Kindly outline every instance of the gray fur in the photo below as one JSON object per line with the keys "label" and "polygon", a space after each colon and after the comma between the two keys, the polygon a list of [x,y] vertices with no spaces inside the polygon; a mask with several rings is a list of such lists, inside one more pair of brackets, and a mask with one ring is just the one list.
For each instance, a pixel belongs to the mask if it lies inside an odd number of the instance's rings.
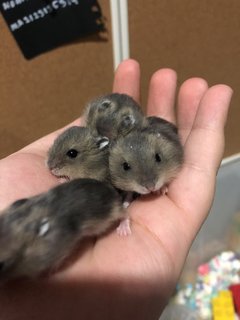
{"label": "gray fur", "polygon": [[[156,191],[164,185],[168,184],[177,174],[181,167],[183,160],[183,150],[176,131],[176,127],[164,120],[160,121],[154,119],[150,119],[149,124],[140,130],[133,131],[123,138],[121,138],[116,141],[112,145],[109,152],[109,164],[111,180],[114,186],[122,190],[129,191],[133,191],[142,194],[150,193],[150,190]],[[130,166],[130,170],[124,170],[123,164],[126,163]]]}
{"label": "gray fur", "polygon": [[125,94],[114,93],[97,98],[89,103],[86,109],[85,115],[86,119],[86,125],[91,128],[92,131],[103,136],[107,136],[109,139],[113,140],[120,136],[124,136],[134,129],[143,125],[144,117],[141,109],[139,105],[129,96]]}
{"label": "gray fur", "polygon": [[[107,180],[109,176],[108,163],[108,145],[106,137],[95,136],[91,133],[90,128],[74,126],[63,132],[54,142],[48,153],[47,165],[54,175],[61,177],[65,177],[71,180],[75,178],[91,178],[103,181]],[[78,154],[76,158],[71,158],[66,154],[71,150],[76,150]]]}
{"label": "gray fur", "polygon": [[117,220],[123,218],[124,212],[122,208],[118,193],[108,184],[92,179],[76,179],[72,181],[58,186],[45,193],[39,195],[22,202],[18,201],[3,211],[0,217],[0,281],[22,276],[34,277],[46,270],[56,267],[64,258],[68,256],[76,245],[78,241],[87,236],[96,236],[106,231]]}

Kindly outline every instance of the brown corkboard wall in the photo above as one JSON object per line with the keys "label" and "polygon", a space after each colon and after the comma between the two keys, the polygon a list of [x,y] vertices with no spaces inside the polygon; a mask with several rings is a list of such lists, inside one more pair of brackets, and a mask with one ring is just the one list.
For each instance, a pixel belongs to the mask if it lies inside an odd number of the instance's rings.
{"label": "brown corkboard wall", "polygon": [[80,41],[56,49],[41,55],[31,60],[25,60],[1,15],[0,16],[0,36],[1,40],[0,55],[0,158],[17,150],[44,135],[66,124],[79,116],[84,105],[94,97],[111,91],[112,87],[113,68],[110,14],[108,0],[100,0],[100,5],[107,20],[108,36],[108,41],[95,41],[91,38],[86,38]]}
{"label": "brown corkboard wall", "polygon": [[129,8],[131,52],[131,56],[139,61],[142,67],[142,74],[143,102],[146,102],[147,91],[149,79],[152,73],[159,68],[164,67],[169,67],[175,69],[178,74],[179,84],[190,77],[197,76],[205,78],[210,85],[221,83],[229,84],[234,90],[234,94],[232,102],[228,121],[226,129],[226,147],[225,156],[240,152],[240,38],[240,2],[236,0],[227,1],[223,0],[162,0],[158,1],[150,0],[138,0],[137,2],[133,0],[129,0]]}

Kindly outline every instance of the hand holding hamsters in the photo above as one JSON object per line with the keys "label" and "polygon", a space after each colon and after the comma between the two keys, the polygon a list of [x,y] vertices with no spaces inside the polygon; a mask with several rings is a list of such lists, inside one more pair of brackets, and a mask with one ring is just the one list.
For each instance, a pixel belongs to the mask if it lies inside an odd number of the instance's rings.
{"label": "hand holding hamsters", "polygon": [[[132,200],[132,191],[141,194],[145,194],[161,190],[162,195],[167,192],[167,184],[175,177],[181,166],[183,159],[183,150],[177,134],[177,128],[171,123],[163,119],[155,117],[144,117],[138,104],[130,97],[124,94],[112,94],[94,100],[88,107],[86,113],[86,121],[87,127],[73,127],[68,129],[56,139],[52,147],[49,151],[48,166],[53,174],[71,179],[82,177],[96,178],[101,181],[111,180],[111,183],[117,188],[127,192],[123,202],[124,208],[128,207]],[[123,234],[131,234],[129,219],[127,223],[123,221],[118,229],[118,233]],[[110,143],[107,137],[100,137],[96,138],[96,134],[105,134],[111,139]],[[107,147],[110,144],[110,155]],[[129,119],[134,121],[129,123]]]}
{"label": "hand holding hamsters", "polygon": [[[134,237],[130,237],[125,241],[113,236],[98,240],[95,246],[86,253],[94,259],[79,259],[75,268],[68,270],[56,279],[61,283],[52,290],[51,283],[40,282],[36,286],[31,284],[11,287],[7,290],[1,290],[1,314],[13,319],[41,319],[43,311],[48,319],[54,317],[60,320],[68,318],[77,319],[80,313],[83,318],[98,318],[100,309],[102,319],[117,316],[122,319],[143,317],[158,318],[175,287],[189,248],[211,205],[214,191],[215,178],[223,150],[223,133],[231,91],[223,85],[208,88],[202,79],[189,79],[180,91],[181,100],[188,101],[188,108],[180,109],[182,116],[178,122],[182,140],[188,139],[187,146],[186,163],[192,162],[188,170],[184,170],[174,184],[169,198],[163,197],[148,201],[138,201],[130,210],[136,222]],[[36,193],[49,186],[49,172],[41,165],[54,135],[50,135],[1,161],[1,204],[5,204],[17,194],[25,197],[32,188]],[[174,83],[174,74],[167,70],[160,70],[151,82],[149,97],[155,96],[156,107],[163,99],[169,115],[172,110],[174,91],[176,87]],[[114,90],[122,91],[127,88],[129,94],[139,95],[139,72],[132,60],[122,62],[116,73],[117,80]],[[36,178],[39,174],[39,168],[43,183],[36,184]],[[69,278],[74,279],[74,283],[68,289]],[[187,109],[196,110],[189,117]],[[188,121],[188,128],[184,127],[184,119]],[[156,114],[161,114],[161,110],[155,108]],[[86,270],[89,270],[88,275],[86,280]],[[96,308],[92,308],[93,300]],[[116,290],[112,290],[114,283]]]}
{"label": "hand holding hamsters", "polygon": [[13,278],[23,276],[34,277],[47,270],[58,266],[71,252],[71,251],[83,237],[100,235],[110,228],[113,223],[123,218],[125,214],[118,194],[110,185],[93,179],[76,179],[72,181],[58,186],[45,193],[26,199],[22,199],[17,201],[3,211],[0,216],[0,282]]}

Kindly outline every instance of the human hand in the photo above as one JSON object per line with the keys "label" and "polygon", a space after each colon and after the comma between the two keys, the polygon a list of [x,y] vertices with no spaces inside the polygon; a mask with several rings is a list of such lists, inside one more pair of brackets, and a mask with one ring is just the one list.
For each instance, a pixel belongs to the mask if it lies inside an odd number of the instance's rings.
{"label": "human hand", "polygon": [[[77,257],[70,266],[46,279],[42,278],[32,282],[22,281],[10,284],[0,289],[0,316],[2,320],[49,319],[157,319],[174,289],[190,246],[196,234],[208,213],[213,199],[216,174],[222,157],[224,145],[224,127],[232,92],[230,88],[224,85],[219,85],[209,88],[203,79],[195,78],[187,80],[179,89],[177,113],[175,117],[174,108],[176,85],[176,73],[169,69],[163,69],[156,72],[151,79],[147,107],[148,114],[162,117],[177,124],[181,140],[184,146],[185,161],[181,172],[169,187],[168,195],[143,197],[133,202],[129,208],[132,224],[132,235],[128,237],[119,237],[115,231],[99,239],[86,241],[80,249]],[[41,139],[10,156],[0,161],[0,196],[2,208],[19,198],[27,197],[45,191],[60,182],[49,173],[44,163],[47,151],[54,139],[62,130]],[[139,92],[140,72],[138,64],[132,60],[127,60],[120,65],[115,76],[113,91],[126,93],[139,100]],[[79,125],[79,119],[72,124]]]}

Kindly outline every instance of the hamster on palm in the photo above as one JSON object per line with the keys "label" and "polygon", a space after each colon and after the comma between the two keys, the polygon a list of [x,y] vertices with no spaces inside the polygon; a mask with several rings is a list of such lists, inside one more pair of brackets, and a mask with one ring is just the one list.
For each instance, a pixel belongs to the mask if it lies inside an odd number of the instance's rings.
{"label": "hamster on palm", "polygon": [[142,194],[158,191],[175,178],[181,167],[183,160],[183,150],[177,134],[177,129],[173,124],[161,119],[154,117],[149,117],[145,126],[140,130],[135,130],[131,132],[123,138],[119,138],[111,145],[109,153],[109,165],[111,181],[114,186],[122,190]]}
{"label": "hamster on palm", "polygon": [[22,199],[14,203],[3,211],[0,216],[0,281],[23,276],[34,277],[45,271],[58,266],[71,252],[71,251],[82,238],[89,236],[94,236],[99,235],[106,231],[116,221],[123,218],[125,213],[116,190],[108,184],[92,179],[75,179],[75,180],[59,185],[47,192],[28,199]]}
{"label": "hamster on palm", "polygon": [[108,162],[108,149],[109,139],[106,137],[94,136],[89,128],[74,126],[69,128],[57,137],[52,146],[49,150],[48,155],[47,164],[50,170],[55,176],[64,177],[70,180],[77,178],[91,178],[103,181],[107,180],[109,175]]}
{"label": "hamster on palm", "polygon": [[129,96],[125,94],[114,93],[112,94],[106,95],[98,98],[90,102],[87,107],[85,112],[86,124],[92,131],[96,131],[99,135],[105,136],[112,140],[116,139],[120,135],[124,136],[128,133],[133,129],[143,124],[144,120],[143,112],[138,104],[134,99]]}

